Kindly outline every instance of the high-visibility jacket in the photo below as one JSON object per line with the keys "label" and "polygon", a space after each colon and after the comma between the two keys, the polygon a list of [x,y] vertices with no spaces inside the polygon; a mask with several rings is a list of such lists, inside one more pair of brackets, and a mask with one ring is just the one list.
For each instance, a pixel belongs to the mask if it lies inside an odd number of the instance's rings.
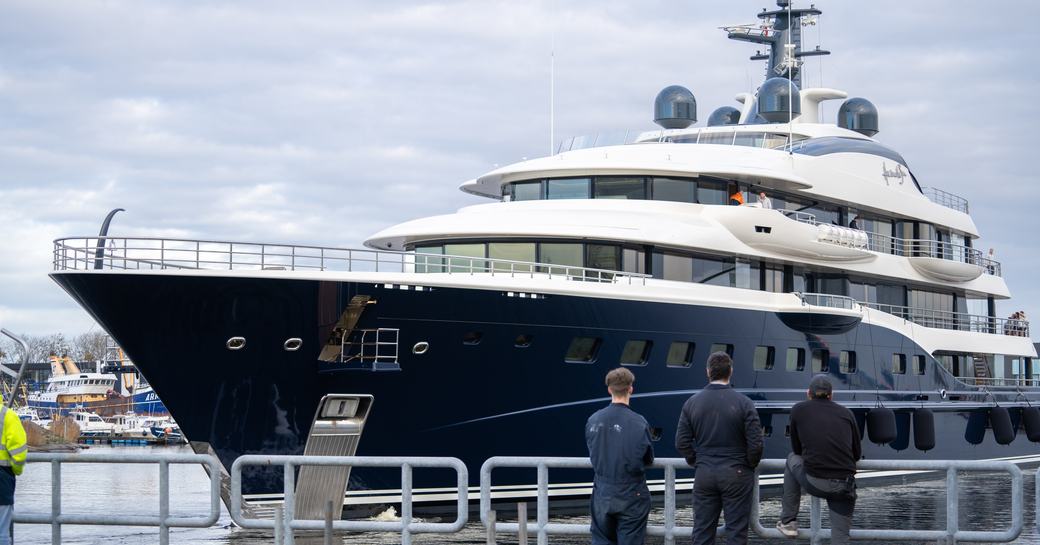
{"label": "high-visibility jacket", "polygon": [[9,409],[3,405],[0,409],[0,455],[0,467],[9,467],[14,475],[20,475],[24,468],[28,449],[26,433],[20,419],[15,411]]}

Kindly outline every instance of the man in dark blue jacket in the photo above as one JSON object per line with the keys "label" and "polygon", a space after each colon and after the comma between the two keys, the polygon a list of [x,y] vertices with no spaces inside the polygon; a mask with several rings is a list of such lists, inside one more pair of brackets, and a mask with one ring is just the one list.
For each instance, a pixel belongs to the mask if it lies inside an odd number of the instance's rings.
{"label": "man in dark blue jacket", "polygon": [[710,383],[698,393],[687,400],[680,415],[676,437],[676,448],[695,469],[694,492],[694,520],[693,541],[695,545],[713,545],[720,514],[724,510],[726,523],[724,531],[727,545],[746,544],[754,482],[754,471],[761,459],[763,451],[762,429],[756,408],[749,398],[731,388],[729,381],[732,374],[732,359],[724,351],[709,355],[706,368]]}
{"label": "man in dark blue jacket", "polygon": [[645,467],[653,463],[654,457],[649,425],[645,419],[629,407],[635,377],[627,368],[616,368],[606,375],[606,384],[613,403],[590,416],[585,428],[585,437],[595,475],[591,506],[592,545],[643,545],[651,503],[645,475]]}

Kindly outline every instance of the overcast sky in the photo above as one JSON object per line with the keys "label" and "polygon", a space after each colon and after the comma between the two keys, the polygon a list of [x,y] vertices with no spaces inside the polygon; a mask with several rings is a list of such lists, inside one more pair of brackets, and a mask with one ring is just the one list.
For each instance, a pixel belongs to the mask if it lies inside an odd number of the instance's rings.
{"label": "overcast sky", "polygon": [[[109,208],[124,207],[110,234],[159,236],[353,246],[384,226],[484,201],[457,191],[458,184],[502,164],[546,154],[549,147],[549,58],[555,48],[557,138],[609,130],[650,129],[652,97],[667,84],[684,84],[697,95],[702,124],[712,110],[762,81],[765,63],[748,61],[754,45],[728,41],[717,26],[750,22],[771,0],[621,1],[481,1],[423,3],[397,0],[168,2],[138,0],[4,0],[0,28],[0,212],[4,249],[0,263],[0,326],[25,333],[79,333],[97,326],[47,277],[55,237],[95,234]],[[1020,309],[1040,318],[1038,232],[1037,123],[1040,119],[1034,1],[1000,2],[999,7],[934,0],[857,2],[820,0],[820,25],[806,29],[806,46],[820,44],[834,55],[807,63],[806,87],[822,84],[871,99],[880,109],[880,140],[902,152],[922,185],[939,187],[968,198],[985,247],[994,246],[1015,299],[998,307],[1003,316]],[[824,107],[825,119],[833,121],[836,104]]]}

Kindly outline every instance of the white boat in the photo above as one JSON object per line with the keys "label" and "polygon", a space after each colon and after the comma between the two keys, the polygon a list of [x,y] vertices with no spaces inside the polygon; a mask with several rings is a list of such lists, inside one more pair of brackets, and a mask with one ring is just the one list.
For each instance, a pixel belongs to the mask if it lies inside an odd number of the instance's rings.
{"label": "white boat", "polygon": [[95,413],[83,411],[71,411],[67,414],[76,424],[79,428],[82,436],[96,436],[101,435],[105,436],[110,435],[114,432],[116,428],[115,424],[106,421],[100,416]]}

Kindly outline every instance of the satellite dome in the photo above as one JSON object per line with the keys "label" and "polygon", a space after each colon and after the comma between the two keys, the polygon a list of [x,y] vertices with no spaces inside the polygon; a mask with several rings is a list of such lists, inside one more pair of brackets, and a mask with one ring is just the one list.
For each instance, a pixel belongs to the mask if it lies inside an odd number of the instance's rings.
{"label": "satellite dome", "polygon": [[678,85],[673,85],[665,88],[658,93],[654,103],[654,122],[666,129],[684,129],[697,121],[697,114],[696,99],[690,90]]}
{"label": "satellite dome", "polygon": [[716,109],[710,116],[707,122],[707,126],[712,127],[712,126],[735,125],[739,123],[740,115],[740,111],[734,107],[728,106],[723,106]]}
{"label": "satellite dome", "polygon": [[855,131],[867,136],[872,136],[878,133],[878,110],[870,101],[864,98],[855,97],[847,100],[839,108],[837,123],[839,127]]}
{"label": "satellite dome", "polygon": [[759,115],[772,123],[787,122],[791,119],[800,115],[800,91],[797,85],[787,78],[775,77],[765,81],[759,89],[757,98]]}

